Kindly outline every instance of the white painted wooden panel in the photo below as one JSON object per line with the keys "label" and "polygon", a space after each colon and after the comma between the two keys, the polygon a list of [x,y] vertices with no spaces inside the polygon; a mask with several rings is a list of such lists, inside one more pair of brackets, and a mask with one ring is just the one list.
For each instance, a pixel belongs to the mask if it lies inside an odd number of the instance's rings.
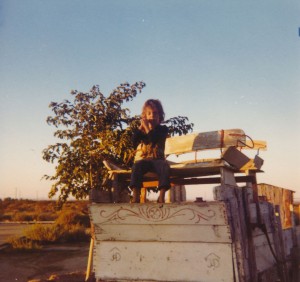
{"label": "white painted wooden panel", "polygon": [[246,139],[244,131],[240,129],[231,129],[227,130],[223,130],[207,132],[199,133],[194,133],[186,135],[181,136],[177,136],[167,139],[166,143],[165,150],[166,155],[173,154],[179,154],[193,151],[202,150],[221,148],[221,147],[226,148],[230,146],[244,146]]}
{"label": "white painted wooden panel", "polygon": [[140,242],[114,242],[104,241],[106,242],[97,243],[95,247],[94,265],[96,265],[95,274],[97,279],[110,280],[140,280],[163,281],[195,281],[199,282],[203,281],[207,282],[234,281],[233,272],[231,244],[200,243]]}
{"label": "white painted wooden panel", "polygon": [[227,225],[228,223],[225,204],[220,202],[210,202],[208,203],[178,204],[138,204],[94,204],[90,205],[90,213],[93,224],[159,224],[165,225],[168,224],[176,224],[189,225],[193,224],[198,225]]}
{"label": "white painted wooden panel", "polygon": [[231,235],[229,226],[221,225],[149,225],[121,225],[95,224],[95,235],[97,241],[156,241],[199,242],[220,242],[231,243]]}

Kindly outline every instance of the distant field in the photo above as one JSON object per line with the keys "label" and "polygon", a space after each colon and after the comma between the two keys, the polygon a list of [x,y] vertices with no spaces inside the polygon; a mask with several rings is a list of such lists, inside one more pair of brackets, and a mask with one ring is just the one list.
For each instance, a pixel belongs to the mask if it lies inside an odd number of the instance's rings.
{"label": "distant field", "polygon": [[52,221],[56,220],[60,213],[67,210],[78,211],[79,213],[88,214],[87,206],[89,201],[74,201],[66,202],[61,210],[55,201],[47,201],[21,200],[8,198],[4,200],[0,199],[0,222],[20,222],[43,221]]}
{"label": "distant field", "polygon": [[0,223],[0,248],[2,244],[6,243],[8,238],[14,236],[22,236],[23,234],[23,230],[29,226],[31,225],[28,223],[2,223],[4,222]]}
{"label": "distant field", "polygon": [[17,235],[18,236],[23,236],[23,230],[32,224],[41,222],[46,223],[53,223],[62,213],[66,214],[70,212],[75,213],[81,216],[86,218],[86,221],[89,221],[88,214],[88,201],[73,201],[67,202],[60,210],[55,201],[45,201],[22,200],[8,198],[4,200],[0,199],[0,245],[4,244],[9,237]]}
{"label": "distant field", "polygon": [[17,235],[20,236],[22,235],[22,230],[27,226],[29,225],[25,224],[21,224],[13,223],[15,224],[4,223],[0,223],[0,246],[6,242],[9,237]]}

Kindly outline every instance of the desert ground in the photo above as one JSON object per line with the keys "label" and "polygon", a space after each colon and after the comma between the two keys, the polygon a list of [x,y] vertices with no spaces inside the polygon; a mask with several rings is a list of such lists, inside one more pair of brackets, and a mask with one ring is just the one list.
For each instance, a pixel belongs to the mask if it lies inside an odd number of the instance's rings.
{"label": "desert ground", "polygon": [[[9,251],[4,249],[0,250],[0,281],[6,282],[27,281],[43,282],[46,281],[64,281],[62,282],[72,281],[76,282],[85,281],[85,274],[87,266],[89,247],[89,243],[81,243],[79,244],[74,244],[54,246],[47,246],[40,250],[23,252]],[[91,276],[91,281],[93,281]]]}
{"label": "desert ground", "polygon": [[[9,199],[5,199],[0,202],[0,264],[0,282],[23,281],[38,281],[42,282],[47,281],[85,281],[85,274],[87,267],[89,248],[89,243],[60,243],[56,245],[46,245],[41,249],[35,250],[21,251],[13,250],[8,247],[8,241],[10,237],[20,237],[24,236],[24,230],[33,224],[39,223],[44,224],[52,224],[60,213],[68,215],[75,210],[80,215],[84,214],[83,209],[86,213],[87,207],[87,201],[68,202],[61,211],[57,211],[55,201],[41,201]],[[31,221],[26,219],[30,215]],[[38,219],[42,216],[43,219]]]}

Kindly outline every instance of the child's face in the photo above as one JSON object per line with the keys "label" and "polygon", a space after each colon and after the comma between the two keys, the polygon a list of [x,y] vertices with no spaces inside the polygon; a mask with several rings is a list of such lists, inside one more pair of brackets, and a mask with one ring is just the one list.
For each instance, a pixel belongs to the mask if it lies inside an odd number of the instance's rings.
{"label": "child's face", "polygon": [[145,112],[145,117],[146,119],[151,121],[153,126],[158,125],[159,123],[159,113],[157,109],[155,108],[157,107],[146,107]]}

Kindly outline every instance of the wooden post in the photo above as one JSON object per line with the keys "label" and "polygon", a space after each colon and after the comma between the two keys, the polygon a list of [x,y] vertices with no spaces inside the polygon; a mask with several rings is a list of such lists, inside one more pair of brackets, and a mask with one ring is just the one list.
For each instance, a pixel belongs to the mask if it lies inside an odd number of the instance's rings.
{"label": "wooden post", "polygon": [[248,203],[248,200],[244,199],[244,193],[243,189],[238,187],[235,180],[233,172],[225,168],[221,168],[221,188],[220,186],[221,193],[219,193],[219,200],[223,200],[227,201],[229,205],[230,217],[230,223],[232,230],[233,241],[236,260],[236,267],[238,272],[239,280],[244,282],[248,281],[255,282],[257,281],[257,273],[254,252],[250,249],[253,249],[253,245],[251,241],[251,231],[249,226],[247,226],[249,223],[247,207]]}
{"label": "wooden post", "polygon": [[147,188],[143,187],[142,189],[141,187],[141,191],[140,202],[142,203],[146,203],[147,199]]}
{"label": "wooden post", "polygon": [[221,186],[227,187],[226,186],[232,187],[236,187],[237,185],[234,177],[234,173],[230,170],[224,167],[222,167],[220,172],[221,174]]}
{"label": "wooden post", "polygon": [[94,248],[95,232],[94,225],[91,219],[91,215],[90,217],[91,225],[91,237],[89,251],[87,267],[85,281],[88,281],[91,275],[92,270],[93,266],[93,252]]}
{"label": "wooden post", "polygon": [[88,258],[88,261],[86,274],[85,281],[88,281],[90,277],[92,269],[93,260],[93,256],[94,240],[94,235],[93,233],[91,238],[89,252]]}
{"label": "wooden post", "polygon": [[286,259],[286,255],[284,246],[283,231],[281,223],[280,214],[280,208],[277,204],[275,207],[275,212],[280,216],[276,216],[274,212],[273,214],[275,223],[275,232],[273,232],[277,235],[279,243],[278,250],[279,258],[277,255],[277,258],[281,274],[281,278],[283,282],[288,282],[289,280],[287,276],[288,271],[287,270]]}
{"label": "wooden post", "polygon": [[246,187],[242,187],[242,202],[244,209],[244,227],[246,231],[245,235],[247,239],[245,240],[246,246],[245,245],[248,261],[247,259],[249,269],[249,273],[250,281],[257,281],[258,271],[257,272],[256,258],[254,242],[253,237],[253,227],[251,222],[250,209],[250,205],[253,199],[253,190],[249,191],[249,187],[247,185]]}
{"label": "wooden post", "polygon": [[185,190],[185,186],[183,185],[172,185],[172,186],[169,191],[170,191],[170,202],[175,203],[185,202],[186,200]]}
{"label": "wooden post", "polygon": [[[252,178],[253,178],[252,182],[250,184],[253,190],[253,199],[255,203],[258,203],[258,189],[257,185],[256,172],[250,171],[246,171],[246,175],[253,176]],[[249,185],[249,183],[246,184]]]}

